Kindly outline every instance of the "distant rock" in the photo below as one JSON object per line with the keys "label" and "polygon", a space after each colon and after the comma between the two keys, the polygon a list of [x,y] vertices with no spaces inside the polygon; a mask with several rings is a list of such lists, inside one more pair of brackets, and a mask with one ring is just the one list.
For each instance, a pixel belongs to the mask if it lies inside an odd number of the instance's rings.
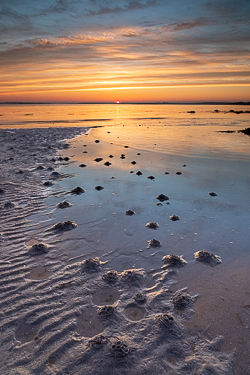
{"label": "distant rock", "polygon": [[250,128],[247,128],[243,130],[239,130],[238,132],[245,134],[249,136],[250,136]]}
{"label": "distant rock", "polygon": [[213,192],[209,193],[209,195],[213,197],[217,196],[217,193]]}
{"label": "distant rock", "polygon": [[112,164],[108,161],[104,163],[104,165],[109,167],[109,166]]}

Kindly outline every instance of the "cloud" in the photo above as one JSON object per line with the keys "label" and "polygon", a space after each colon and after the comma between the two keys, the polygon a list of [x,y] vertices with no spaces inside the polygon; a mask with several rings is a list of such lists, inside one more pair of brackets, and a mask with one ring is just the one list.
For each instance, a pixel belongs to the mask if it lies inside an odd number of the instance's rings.
{"label": "cloud", "polygon": [[15,31],[21,33],[24,31],[31,31],[32,29],[32,24],[29,17],[18,12],[6,6],[4,6],[0,11],[0,32],[5,33],[5,32],[9,33],[13,31]]}
{"label": "cloud", "polygon": [[215,19],[219,20],[221,22],[227,21],[231,22],[233,27],[233,21],[236,20],[239,22],[249,20],[250,4],[249,0],[211,0],[201,5],[201,10],[209,14]]}
{"label": "cloud", "polygon": [[54,13],[59,14],[71,11],[75,11],[74,5],[79,4],[79,0],[56,0],[56,3],[53,5],[48,6],[50,7],[45,7],[38,11],[34,16],[45,16],[50,15]]}
{"label": "cloud", "polygon": [[[154,0],[145,0],[147,1],[139,0],[131,0],[123,2],[124,1],[120,1],[120,4],[123,3],[122,5],[117,5],[118,2],[116,1],[113,6],[109,6],[112,2],[110,1],[108,2],[92,0],[93,5],[97,6],[96,10],[92,9],[87,11],[87,14],[92,16],[108,14],[115,13],[131,11],[140,10],[148,8],[156,5],[158,1]],[[108,5],[103,5],[103,4],[107,4]]]}
{"label": "cloud", "polygon": [[203,17],[201,17],[193,21],[177,23],[173,23],[168,25],[167,28],[168,30],[175,31],[189,30],[198,27],[203,27],[209,25],[215,24],[215,21],[211,21]]}
{"label": "cloud", "polygon": [[[2,92],[11,92],[15,90],[59,90],[61,86],[64,91],[75,89],[99,89],[105,87],[147,87],[188,84],[199,85],[206,84],[248,84],[250,79],[249,66],[249,28],[246,27],[247,17],[243,10],[235,10],[236,15],[229,15],[235,9],[235,3],[231,1],[213,0],[205,3],[197,0],[195,9],[190,8],[189,13],[184,10],[184,1],[142,0],[123,0],[119,1],[109,0],[48,0],[41,3],[23,0],[35,6],[27,7],[26,13],[16,0],[16,9],[12,5],[14,0],[10,0],[13,9],[7,6],[1,8],[0,14],[2,21],[0,27],[9,38],[1,38],[0,47],[0,60]],[[108,14],[111,17],[94,17]],[[246,6],[246,1],[241,0],[241,4]],[[30,17],[36,13],[37,17]],[[179,8],[183,11],[178,14]],[[227,3],[230,11],[226,8]]]}

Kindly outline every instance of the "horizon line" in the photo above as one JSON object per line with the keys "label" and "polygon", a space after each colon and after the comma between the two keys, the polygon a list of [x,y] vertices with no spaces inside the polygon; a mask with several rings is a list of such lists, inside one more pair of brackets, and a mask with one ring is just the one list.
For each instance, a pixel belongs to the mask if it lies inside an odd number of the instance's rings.
{"label": "horizon line", "polygon": [[10,105],[14,104],[19,105],[42,105],[65,104],[69,104],[82,105],[89,104],[87,105],[94,104],[100,104],[131,105],[203,105],[216,105],[214,104],[221,105],[250,105],[250,102],[238,101],[204,101],[198,102],[200,101],[188,102],[181,101],[179,102],[168,102],[164,101],[150,102],[137,102],[119,101],[119,104],[115,101],[109,101],[103,102],[101,101],[97,102],[93,101],[89,102],[81,102],[75,101],[77,102],[57,101],[41,102],[19,101],[6,101],[4,102],[0,102],[0,105]]}

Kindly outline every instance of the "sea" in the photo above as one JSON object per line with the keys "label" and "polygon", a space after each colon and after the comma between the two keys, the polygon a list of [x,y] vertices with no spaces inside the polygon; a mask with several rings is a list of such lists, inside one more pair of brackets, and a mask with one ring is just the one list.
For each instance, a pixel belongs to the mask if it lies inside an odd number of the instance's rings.
{"label": "sea", "polygon": [[[247,374],[250,318],[250,292],[248,279],[250,262],[249,244],[250,240],[250,137],[240,131],[250,127],[250,114],[248,105],[193,104],[0,104],[0,129],[42,128],[85,127],[85,133],[67,141],[71,147],[59,151],[62,158],[68,157],[69,162],[58,163],[58,171],[65,177],[56,181],[54,186],[48,189],[44,210],[29,219],[36,229],[30,232],[30,241],[42,237],[50,225],[63,220],[74,220],[79,227],[61,239],[51,238],[51,243],[56,242],[56,260],[69,265],[89,257],[98,257],[103,261],[107,261],[110,268],[121,272],[125,269],[143,269],[149,272],[161,267],[163,255],[170,254],[182,255],[187,262],[187,266],[182,268],[174,275],[171,289],[172,293],[181,288],[187,288],[192,295],[199,295],[194,307],[195,315],[184,325],[194,334],[209,339],[220,335],[224,337],[222,350],[228,353],[237,352],[237,374]],[[221,257],[222,263],[213,268],[195,261],[194,252],[205,250]],[[69,199],[72,204],[72,208],[61,211],[54,208],[63,199]],[[84,188],[87,192],[78,197],[66,194],[77,186]],[[149,241],[154,239],[161,241],[161,247],[153,249],[148,246]],[[155,198],[160,194],[166,194],[170,200],[161,203]],[[160,224],[156,230],[145,227],[149,221]],[[136,213],[131,217],[124,213],[130,209]],[[178,216],[179,220],[171,221],[173,215]]]}

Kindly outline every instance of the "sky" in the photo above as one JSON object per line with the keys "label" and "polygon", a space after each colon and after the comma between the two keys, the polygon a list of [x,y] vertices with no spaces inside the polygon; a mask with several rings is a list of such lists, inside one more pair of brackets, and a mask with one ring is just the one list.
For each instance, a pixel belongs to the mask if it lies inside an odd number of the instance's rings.
{"label": "sky", "polygon": [[122,102],[157,102],[232,101],[250,101],[250,0],[89,0],[0,0],[0,102],[10,101],[59,102],[103,102],[120,100]]}

